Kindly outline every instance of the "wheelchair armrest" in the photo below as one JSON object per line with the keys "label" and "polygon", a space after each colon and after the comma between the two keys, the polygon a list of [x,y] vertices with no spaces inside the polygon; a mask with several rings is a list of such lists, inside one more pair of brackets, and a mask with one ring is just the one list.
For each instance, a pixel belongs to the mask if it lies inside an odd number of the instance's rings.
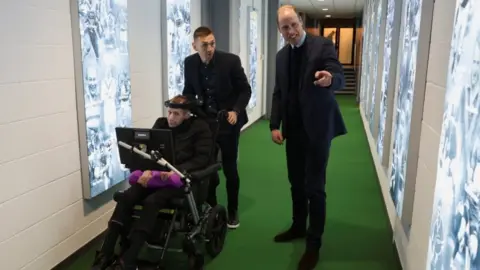
{"label": "wheelchair armrest", "polygon": [[191,178],[192,178],[191,180],[203,179],[203,178],[207,177],[220,170],[222,165],[221,163],[216,163],[212,165],[211,165],[204,169],[200,170],[190,173]]}

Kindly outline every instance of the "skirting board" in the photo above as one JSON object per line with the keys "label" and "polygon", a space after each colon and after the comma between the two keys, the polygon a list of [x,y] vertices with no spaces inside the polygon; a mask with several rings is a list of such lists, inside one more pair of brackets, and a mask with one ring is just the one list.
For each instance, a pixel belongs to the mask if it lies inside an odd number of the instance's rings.
{"label": "skirting board", "polygon": [[369,127],[369,123],[361,106],[359,106],[360,109],[360,113],[367,138],[369,144],[370,150],[377,174],[379,183],[383,197],[389,220],[393,233],[394,237],[393,241],[395,242],[397,248],[400,261],[403,269],[406,269],[406,250],[408,246],[408,239],[402,226],[401,221],[396,212],[396,210],[392,200],[390,196],[389,187],[389,177],[387,177],[387,173],[382,166],[381,161],[376,148],[376,143],[372,135]]}
{"label": "skirting board", "polygon": [[[257,122],[258,120],[262,119],[263,116],[259,116],[261,117],[258,117],[254,119],[249,119],[249,121],[242,127],[241,132],[245,131],[248,128],[253,124]],[[266,131],[267,137],[268,135],[269,130]]]}
{"label": "skirting board", "polygon": [[409,242],[409,239],[408,239],[402,224],[400,218],[396,218],[395,223],[395,227],[393,231],[394,238],[395,244],[396,245],[399,258],[401,264],[403,269],[408,270],[408,266],[407,255],[407,250]]}

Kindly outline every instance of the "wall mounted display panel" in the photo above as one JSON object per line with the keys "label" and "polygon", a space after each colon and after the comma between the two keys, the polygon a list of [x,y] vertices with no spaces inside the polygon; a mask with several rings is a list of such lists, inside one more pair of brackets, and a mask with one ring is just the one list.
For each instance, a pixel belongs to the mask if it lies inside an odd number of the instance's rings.
{"label": "wall mounted display panel", "polygon": [[[235,27],[231,29],[232,43],[237,45],[239,50],[236,54],[240,57],[242,65],[249,80],[252,90],[252,94],[247,109],[249,121],[244,127],[245,128],[263,116],[263,111],[265,107],[264,101],[266,96],[264,83],[265,65],[264,48],[267,41],[261,38],[265,32],[265,20],[266,16],[265,9],[265,1],[243,0],[239,0],[231,2],[236,4],[232,6],[231,15],[231,24]],[[239,19],[236,15],[237,10],[239,13]],[[252,53],[255,49],[257,53]],[[257,72],[251,73],[255,70]]]}
{"label": "wall mounted display panel", "polygon": [[456,10],[451,47],[449,69],[447,76],[447,85],[440,145],[439,149],[431,229],[429,240],[429,246],[426,269],[430,270],[445,269],[480,269],[480,98],[480,17],[474,14],[480,10],[480,0],[457,0],[456,5]]}
{"label": "wall mounted display panel", "polygon": [[367,29],[368,27],[366,17],[367,9],[368,11],[369,0],[365,1],[365,7],[363,11],[362,22],[363,29],[361,38],[361,42],[362,46],[361,53],[360,70],[358,76],[358,80],[359,84],[357,85],[358,89],[358,94],[357,101],[360,105],[363,110],[364,108],[364,73],[366,61],[365,59],[366,51],[366,41],[367,43],[366,36]]}
{"label": "wall mounted display panel", "polygon": [[374,0],[370,0],[368,7],[367,16],[367,20],[368,30],[366,34],[366,53],[364,57],[366,61],[365,64],[366,69],[364,71],[363,79],[364,85],[363,83],[364,91],[364,111],[368,120],[370,109],[369,111],[370,106],[371,82],[371,70],[373,66],[372,58],[374,49],[373,45],[375,24],[375,7],[376,1]]}
{"label": "wall mounted display panel", "polygon": [[[129,172],[120,163],[115,131],[115,127],[122,127],[131,126],[132,116],[130,75],[127,28],[128,24],[127,0],[100,0],[93,2],[82,0],[76,1],[78,9],[71,8],[77,12],[72,11],[74,33],[79,33],[78,37],[74,34],[74,46],[77,52],[75,62],[76,74],[83,74],[81,79],[77,78],[77,104],[79,128],[79,135],[82,170],[83,193],[85,198],[89,199],[97,196],[119,183],[124,181]],[[79,16],[75,17],[75,13]]]}
{"label": "wall mounted display panel", "polygon": [[370,119],[370,112],[372,88],[372,78],[373,80],[372,72],[373,66],[374,68],[373,56],[375,49],[374,45],[375,43],[375,11],[378,0],[373,0],[370,6],[368,18],[369,22],[368,39],[368,69],[367,76],[365,82],[366,82],[365,86],[366,90],[365,95],[365,114],[367,117],[367,119]]}
{"label": "wall mounted display panel", "polygon": [[392,49],[392,33],[394,28],[395,10],[395,0],[388,0],[387,9],[385,31],[384,53],[383,58],[383,68],[381,80],[381,89],[380,87],[381,94],[379,110],[378,137],[377,135],[377,151],[381,160],[383,159],[384,149],[384,145],[385,129],[388,107],[387,109],[388,101],[387,103],[388,91],[387,91],[389,84],[391,63]]}
{"label": "wall mounted display panel", "polygon": [[363,109],[366,115],[368,115],[367,108],[368,110],[369,82],[371,51],[371,39],[372,23],[371,19],[372,17],[371,13],[373,8],[374,1],[370,0],[367,4],[365,10],[365,28],[364,32],[362,60],[362,68],[361,91],[361,96],[362,96],[361,100]]}
{"label": "wall mounted display panel", "polygon": [[372,72],[371,83],[370,88],[371,88],[370,92],[369,115],[369,120],[370,130],[372,134],[374,134],[375,112],[375,104],[376,94],[378,67],[378,63],[380,36],[380,29],[382,17],[382,1],[380,0],[377,3],[376,11],[374,14],[374,21],[375,19],[374,27],[372,45]]}
{"label": "wall mounted display panel", "polygon": [[362,34],[362,60],[361,64],[360,95],[360,103],[363,110],[365,111],[365,84],[367,64],[368,39],[368,9],[371,0],[369,1],[367,0],[365,4],[364,12],[363,21],[364,30]]}
{"label": "wall mounted display panel", "polygon": [[259,20],[257,10],[252,7],[248,7],[248,31],[247,35],[248,45],[248,59],[249,57],[248,66],[248,75],[250,84],[252,91],[251,97],[248,106],[248,110],[254,109],[257,104],[257,100],[258,90],[259,86],[257,82],[258,69],[259,45],[258,34]]}
{"label": "wall mounted display panel", "polygon": [[167,33],[167,52],[168,74],[168,98],[171,98],[182,93],[184,86],[184,59],[191,54],[191,31],[191,0],[167,0],[166,5],[166,11],[167,25],[166,29]]}
{"label": "wall mounted display panel", "polygon": [[390,183],[390,192],[398,214],[401,217],[402,211],[406,178],[408,150],[410,137],[410,130],[412,118],[412,109],[417,61],[418,40],[419,38],[422,0],[405,0],[402,17],[402,24],[404,27],[403,36],[401,37],[402,43],[402,54],[400,58],[399,85],[397,90],[395,118],[393,132],[394,136],[392,153]]}
{"label": "wall mounted display panel", "polygon": [[366,106],[365,114],[369,120],[370,115],[371,98],[372,88],[372,70],[374,66],[373,60],[373,56],[375,48],[374,46],[375,30],[375,10],[378,0],[373,0],[369,8],[369,23],[368,46],[368,71],[366,74],[366,85],[365,83],[366,90],[366,94],[365,98]]}
{"label": "wall mounted display panel", "polygon": [[364,93],[364,74],[366,66],[366,59],[367,35],[368,22],[367,21],[367,13],[370,0],[366,0],[364,6],[362,16],[362,20],[361,45],[360,43],[361,49],[361,55],[359,63],[360,65],[359,71],[357,73],[357,93],[358,93],[357,97],[357,101],[362,109],[365,110]]}

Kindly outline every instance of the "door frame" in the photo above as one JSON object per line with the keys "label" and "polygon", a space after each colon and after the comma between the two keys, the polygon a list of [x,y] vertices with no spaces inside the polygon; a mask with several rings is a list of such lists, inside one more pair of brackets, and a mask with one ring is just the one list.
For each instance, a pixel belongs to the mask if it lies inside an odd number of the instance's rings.
{"label": "door frame", "polygon": [[355,56],[355,45],[357,28],[355,23],[355,19],[325,19],[320,22],[321,26],[321,30],[320,32],[323,37],[325,28],[336,28],[336,33],[335,48],[337,53],[337,57],[339,57],[340,30],[340,28],[352,28],[353,30],[352,43],[352,49],[351,62],[349,63],[341,63],[344,65],[354,65],[355,61],[354,62]]}

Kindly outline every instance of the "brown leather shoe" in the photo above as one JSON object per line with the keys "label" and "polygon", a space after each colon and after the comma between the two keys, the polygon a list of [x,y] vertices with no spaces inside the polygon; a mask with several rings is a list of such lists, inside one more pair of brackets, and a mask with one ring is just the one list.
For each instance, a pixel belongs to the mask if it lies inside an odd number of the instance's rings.
{"label": "brown leather shoe", "polygon": [[306,230],[304,230],[296,229],[295,227],[291,227],[291,228],[284,232],[280,233],[274,237],[274,242],[281,243],[293,241],[293,240],[303,238],[306,236]]}
{"label": "brown leather shoe", "polygon": [[314,270],[319,260],[319,251],[315,250],[307,250],[303,255],[300,261],[299,262],[297,270]]}

